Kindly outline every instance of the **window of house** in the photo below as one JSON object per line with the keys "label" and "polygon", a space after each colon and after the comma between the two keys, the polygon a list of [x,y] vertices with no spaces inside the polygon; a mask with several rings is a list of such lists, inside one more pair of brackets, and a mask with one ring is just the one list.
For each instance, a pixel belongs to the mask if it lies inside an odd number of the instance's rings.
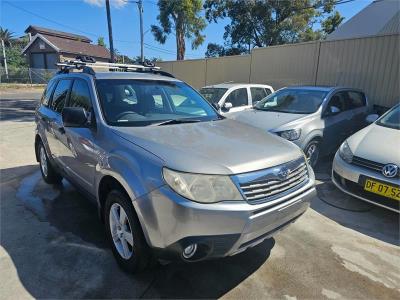
{"label": "window of house", "polygon": [[81,107],[88,111],[91,107],[90,93],[89,88],[86,82],[78,79],[74,81],[71,91],[70,98],[68,105],[70,107]]}
{"label": "window of house", "polygon": [[51,109],[59,113],[61,113],[65,105],[65,104],[71,84],[72,80],[65,80],[65,79],[59,81],[53,95],[51,103]]}
{"label": "window of house", "polygon": [[225,103],[226,102],[232,103],[232,106],[235,107],[245,106],[248,105],[248,101],[247,88],[240,88],[231,92],[226,99]]}

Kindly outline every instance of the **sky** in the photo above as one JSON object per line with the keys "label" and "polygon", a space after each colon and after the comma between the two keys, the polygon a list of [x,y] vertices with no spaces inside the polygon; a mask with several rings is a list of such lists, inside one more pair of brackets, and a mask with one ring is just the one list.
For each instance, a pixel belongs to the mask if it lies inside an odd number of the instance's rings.
{"label": "sky", "polygon": [[[96,44],[98,37],[103,37],[108,45],[108,35],[105,5],[105,0],[0,0],[0,26],[14,32],[16,37],[24,35],[24,31],[30,24],[88,36]],[[114,47],[122,54],[132,57],[140,55],[139,16],[136,3],[127,3],[123,0],[110,0],[111,6],[111,13],[114,41]],[[174,60],[176,56],[175,36],[170,34],[164,46],[155,41],[150,29],[151,25],[157,24],[158,7],[156,0],[143,0],[144,6],[144,39],[145,47],[144,52],[146,57],[156,57],[165,60]],[[187,42],[185,59],[194,59],[204,57],[208,43],[216,43],[223,44],[224,26],[229,23],[229,19],[225,19],[218,22],[209,24],[203,33],[206,37],[204,43],[199,48],[192,50],[189,42]],[[371,0],[356,0],[336,6],[341,15],[345,17],[345,22],[373,1]]]}

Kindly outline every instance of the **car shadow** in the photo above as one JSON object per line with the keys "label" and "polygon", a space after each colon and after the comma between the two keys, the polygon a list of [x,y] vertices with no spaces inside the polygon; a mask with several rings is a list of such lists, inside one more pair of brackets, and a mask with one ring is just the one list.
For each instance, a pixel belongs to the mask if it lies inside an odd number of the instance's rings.
{"label": "car shadow", "polygon": [[15,99],[1,98],[0,103],[0,121],[10,121],[25,122],[29,122],[34,121],[35,115],[35,109],[38,103],[38,100]]}
{"label": "car shadow", "polygon": [[269,239],[255,247],[235,256],[221,259],[192,263],[177,262],[165,264],[157,264],[144,272],[134,275],[123,272],[114,259],[106,238],[103,223],[99,220],[95,204],[83,196],[64,179],[62,185],[54,186],[48,185],[43,182],[37,165],[0,170],[2,180],[1,199],[9,199],[1,204],[1,245],[11,259],[19,278],[25,289],[35,298],[216,298],[224,295],[256,271],[269,257],[275,243],[274,239]]}
{"label": "car shadow", "polygon": [[395,245],[400,245],[400,241],[399,230],[400,226],[399,221],[399,214],[372,204],[362,201],[339,190],[333,183],[330,178],[333,156],[324,158],[316,167],[315,170],[317,181],[316,189],[318,197],[312,201],[311,208],[328,218],[346,227],[382,241]]}

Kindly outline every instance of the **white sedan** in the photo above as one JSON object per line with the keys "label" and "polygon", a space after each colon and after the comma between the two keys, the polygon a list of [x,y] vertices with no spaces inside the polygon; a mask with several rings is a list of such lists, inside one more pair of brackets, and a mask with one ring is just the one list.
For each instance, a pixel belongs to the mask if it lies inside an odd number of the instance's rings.
{"label": "white sedan", "polygon": [[332,180],[335,185],[344,192],[353,196],[361,200],[366,201],[393,211],[400,212],[400,121],[400,105],[396,105],[384,115],[367,127],[359,131],[347,139],[341,146],[335,156],[333,164],[332,176]]}
{"label": "white sedan", "polygon": [[270,94],[274,92],[274,90],[271,86],[262,84],[234,83],[223,83],[201,88],[200,92],[205,99],[218,109],[218,111],[222,114],[232,113],[242,111],[251,108],[256,103]]}

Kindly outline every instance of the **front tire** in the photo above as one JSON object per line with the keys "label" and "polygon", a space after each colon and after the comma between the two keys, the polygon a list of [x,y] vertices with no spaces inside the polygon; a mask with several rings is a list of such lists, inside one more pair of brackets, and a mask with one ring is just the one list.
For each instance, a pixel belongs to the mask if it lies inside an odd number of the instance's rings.
{"label": "front tire", "polygon": [[318,140],[314,140],[310,142],[309,143],[306,147],[304,152],[309,163],[312,168],[315,168],[318,162],[320,154],[320,143]]}
{"label": "front tire", "polygon": [[118,190],[112,190],[108,195],[106,201],[104,218],[106,225],[107,235],[111,245],[113,253],[119,265],[126,271],[133,273],[144,270],[149,265],[150,259],[150,251],[141,228],[140,223],[129,198],[126,194]]}
{"label": "front tire", "polygon": [[62,177],[54,168],[51,164],[45,148],[42,142],[41,141],[38,145],[39,161],[41,173],[43,178],[46,183],[51,184],[57,184],[61,183],[62,179]]}

